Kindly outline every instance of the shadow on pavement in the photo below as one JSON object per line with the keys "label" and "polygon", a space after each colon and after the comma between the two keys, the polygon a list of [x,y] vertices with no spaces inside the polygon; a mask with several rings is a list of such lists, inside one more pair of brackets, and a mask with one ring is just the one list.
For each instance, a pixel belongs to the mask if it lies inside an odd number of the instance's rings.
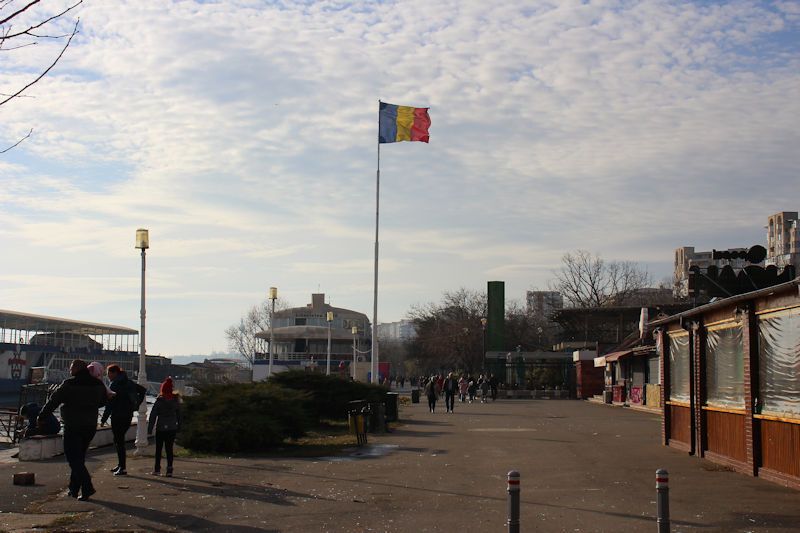
{"label": "shadow on pavement", "polygon": [[[282,471],[282,474],[306,478],[322,479],[328,481],[349,483],[423,492],[441,495],[441,494],[484,501],[488,500],[507,503],[507,496],[491,496],[413,486],[394,483],[347,478],[318,474]],[[520,500],[523,505],[547,507],[588,513],[655,523],[655,517],[620,512],[587,508],[534,501],[524,498]],[[672,524],[702,528],[709,525],[695,522],[683,521],[672,519]],[[271,467],[259,467],[236,465],[241,468],[265,471],[270,471]],[[198,463],[219,466],[230,466],[212,461],[198,461]]]}
{"label": "shadow on pavement", "polygon": [[[297,505],[287,498],[301,498],[328,499],[322,497],[257,485],[245,485],[233,484],[217,481],[204,480],[185,477],[161,478],[156,476],[150,477],[130,475],[128,477],[159,484],[177,490],[213,496],[222,496],[230,498],[238,498],[252,500],[276,505],[289,506]],[[204,483],[208,486],[197,485],[185,482]]]}
{"label": "shadow on pavement", "polygon": [[[115,512],[161,524],[167,525],[169,529],[178,528],[194,532],[203,531],[223,531],[231,533],[280,533],[279,530],[269,529],[271,530],[248,526],[216,522],[189,514],[169,513],[153,509],[114,502],[95,499],[91,502]],[[142,525],[145,530],[153,531],[151,527]]]}

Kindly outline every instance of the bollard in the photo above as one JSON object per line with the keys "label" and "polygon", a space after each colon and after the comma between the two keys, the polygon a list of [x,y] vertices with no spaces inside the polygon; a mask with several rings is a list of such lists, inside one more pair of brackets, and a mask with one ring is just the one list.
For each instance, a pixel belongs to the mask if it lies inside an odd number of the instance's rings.
{"label": "bollard", "polygon": [[663,469],[658,469],[656,473],[657,503],[657,517],[658,533],[669,533],[670,529],[669,508],[668,472]]}
{"label": "bollard", "polygon": [[519,533],[520,529],[520,474],[516,471],[510,471],[508,474],[507,488],[508,494],[508,533]]}

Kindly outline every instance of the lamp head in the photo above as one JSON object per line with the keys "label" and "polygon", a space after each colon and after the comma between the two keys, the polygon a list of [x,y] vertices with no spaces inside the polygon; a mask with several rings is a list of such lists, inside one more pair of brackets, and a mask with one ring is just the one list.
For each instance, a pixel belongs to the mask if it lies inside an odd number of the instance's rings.
{"label": "lamp head", "polygon": [[357,335],[358,333],[358,327],[356,326],[352,326],[351,331],[353,335]]}
{"label": "lamp head", "polygon": [[278,291],[276,287],[270,287],[269,290],[269,300],[273,300],[277,299],[278,295]]}
{"label": "lamp head", "polygon": [[140,228],[136,230],[136,243],[135,248],[144,250],[149,248],[149,233],[147,229]]}
{"label": "lamp head", "polygon": [[334,313],[332,311],[328,311],[326,314],[326,318],[327,322],[332,322],[334,317]]}

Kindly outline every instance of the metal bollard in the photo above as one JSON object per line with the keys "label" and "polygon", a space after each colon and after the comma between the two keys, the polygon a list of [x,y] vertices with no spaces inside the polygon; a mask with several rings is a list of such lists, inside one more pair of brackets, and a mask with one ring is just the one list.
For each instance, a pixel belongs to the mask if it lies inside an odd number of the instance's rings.
{"label": "metal bollard", "polygon": [[656,472],[657,506],[657,517],[658,533],[670,533],[669,503],[668,472],[659,468]]}
{"label": "metal bollard", "polygon": [[516,471],[510,471],[508,474],[507,488],[508,494],[508,533],[520,533],[520,474]]}

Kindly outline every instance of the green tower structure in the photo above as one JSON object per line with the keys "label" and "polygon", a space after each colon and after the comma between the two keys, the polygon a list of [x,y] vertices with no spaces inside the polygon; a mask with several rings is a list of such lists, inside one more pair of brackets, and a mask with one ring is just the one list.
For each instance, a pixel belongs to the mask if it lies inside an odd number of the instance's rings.
{"label": "green tower structure", "polygon": [[487,351],[500,351],[504,349],[504,321],[505,313],[504,290],[504,281],[489,281],[487,288],[488,301],[487,346]]}

